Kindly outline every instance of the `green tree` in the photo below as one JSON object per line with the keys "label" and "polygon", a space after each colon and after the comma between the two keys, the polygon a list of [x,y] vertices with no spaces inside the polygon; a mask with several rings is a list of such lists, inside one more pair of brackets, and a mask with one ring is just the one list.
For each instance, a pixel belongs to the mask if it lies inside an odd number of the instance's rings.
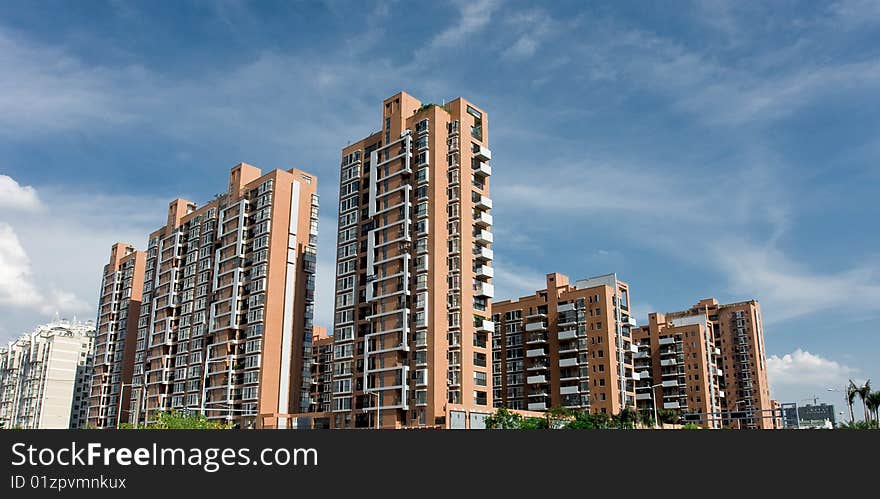
{"label": "green tree", "polygon": [[626,405],[615,417],[617,425],[620,429],[632,429],[638,421],[638,412],[630,407]]}
{"label": "green tree", "polygon": [[854,416],[853,407],[855,399],[858,394],[858,388],[852,380],[850,380],[845,390],[845,394],[846,400],[848,404],[850,413],[850,422],[854,422]]}
{"label": "green tree", "polygon": [[549,429],[548,419],[545,417],[527,417],[522,420],[521,429],[527,430],[540,429]]}
{"label": "green tree", "polygon": [[576,417],[576,411],[568,408],[560,407],[550,408],[546,413],[546,417],[548,425],[548,428],[555,429],[566,428],[569,423]]}
{"label": "green tree", "polygon": [[523,424],[523,419],[521,415],[511,411],[504,407],[499,407],[494,414],[487,417],[485,421],[486,427],[490,429],[521,429]]}
{"label": "green tree", "polygon": [[880,411],[880,391],[876,391],[869,394],[866,398],[866,402],[868,405],[869,413],[873,414],[874,421],[880,423],[880,413],[877,412]]}
{"label": "green tree", "polygon": [[874,430],[878,429],[878,422],[871,420],[873,421],[851,421],[847,423],[842,423],[837,426],[841,429],[854,430]]}
{"label": "green tree", "polygon": [[606,429],[612,427],[611,417],[609,415],[602,413],[597,413],[593,414],[588,411],[581,411],[575,415],[575,419],[566,426],[567,429]]}
{"label": "green tree", "polygon": [[669,409],[662,409],[658,411],[658,418],[662,424],[675,424],[679,422],[680,418],[679,414],[675,410]]}
{"label": "green tree", "polygon": [[148,429],[230,429],[229,425],[220,422],[210,421],[202,414],[197,414],[179,411],[173,409],[169,411],[162,411],[157,414],[157,421],[147,426]]}
{"label": "green tree", "polygon": [[683,425],[681,429],[688,430],[699,430],[703,428],[699,425],[695,423],[685,423],[687,424]]}
{"label": "green tree", "polygon": [[863,405],[864,415],[864,421],[870,421],[870,414],[868,408],[867,402],[867,398],[871,393],[870,378],[863,385],[856,388],[856,392],[861,400]]}
{"label": "green tree", "polygon": [[645,409],[640,411],[640,420],[645,427],[649,427],[653,428],[655,425],[655,423],[653,415],[653,411],[650,409]]}

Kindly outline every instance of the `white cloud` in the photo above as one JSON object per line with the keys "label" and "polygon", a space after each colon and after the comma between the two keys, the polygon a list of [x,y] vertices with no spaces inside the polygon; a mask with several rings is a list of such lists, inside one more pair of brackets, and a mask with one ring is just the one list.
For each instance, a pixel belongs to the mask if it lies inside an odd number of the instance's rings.
{"label": "white cloud", "polygon": [[[26,314],[37,313],[45,317],[57,312],[71,314],[88,311],[89,305],[73,293],[54,288],[45,291],[36,278],[32,269],[31,261],[12,227],[4,222],[0,222],[0,307],[24,310]],[[9,320],[9,315],[15,312],[6,313],[6,320]]]}
{"label": "white cloud", "polygon": [[63,317],[77,316],[90,320],[96,309],[102,268],[108,258],[111,245],[119,240],[142,246],[150,231],[161,225],[167,206],[167,199],[109,194],[50,187],[33,188],[33,194],[46,200],[40,210],[21,212],[14,217],[0,223],[0,311],[4,316],[5,336],[13,336],[51,318],[57,312]]}
{"label": "white cloud", "polygon": [[795,402],[810,397],[833,398],[832,402],[840,408],[840,394],[836,394],[832,397],[828,397],[828,389],[842,389],[850,378],[859,373],[856,369],[798,348],[792,352],[781,356],[773,355],[767,358],[767,371],[768,379],[771,385],[771,396],[782,402]]}
{"label": "white cloud", "polygon": [[0,175],[0,209],[18,210],[27,211],[33,211],[41,209],[42,205],[35,189],[30,186],[22,186],[12,178],[6,175]]}
{"label": "white cloud", "polygon": [[13,228],[6,223],[0,222],[0,305],[19,307],[41,307],[42,297],[33,284],[30,261]]}

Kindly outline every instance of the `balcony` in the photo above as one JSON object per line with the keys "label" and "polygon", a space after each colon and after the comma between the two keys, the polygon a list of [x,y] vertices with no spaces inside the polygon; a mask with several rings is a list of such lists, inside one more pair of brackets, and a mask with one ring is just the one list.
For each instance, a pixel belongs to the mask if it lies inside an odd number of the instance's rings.
{"label": "balcony", "polygon": [[491,284],[485,283],[482,283],[474,285],[474,292],[475,296],[485,297],[490,298],[494,297],[494,286]]}
{"label": "balcony", "polygon": [[484,162],[478,161],[476,166],[473,170],[473,174],[476,176],[486,177],[491,176],[492,171],[491,166]]}
{"label": "balcony", "polygon": [[492,225],[493,221],[493,216],[485,212],[479,212],[479,214],[475,214],[474,219],[474,225],[481,227],[486,228]]}
{"label": "balcony", "polygon": [[574,303],[566,303],[568,304],[563,304],[558,306],[557,308],[557,312],[562,313],[572,311],[576,308]]}
{"label": "balcony", "polygon": [[478,159],[483,161],[487,161],[491,160],[491,150],[487,147],[477,144],[473,144],[472,150],[474,157]]}
{"label": "balcony", "polygon": [[664,380],[663,382],[662,380],[662,385],[664,388],[669,387],[678,387],[679,385],[678,381],[676,380]]}
{"label": "balcony", "polygon": [[476,242],[484,244],[491,244],[493,241],[493,234],[487,230],[481,230],[474,234],[474,238]]}
{"label": "balcony", "polygon": [[527,379],[527,383],[530,384],[536,384],[547,383],[547,379],[546,375],[535,375],[533,376],[528,376]]}
{"label": "balcony", "polygon": [[481,265],[475,269],[475,276],[478,278],[490,278],[494,277],[494,269],[491,267],[485,265]]}
{"label": "balcony", "polygon": [[537,333],[539,334],[534,334],[528,337],[527,344],[547,344],[547,336],[543,334]]}
{"label": "balcony", "polygon": [[477,260],[485,261],[489,261],[493,260],[494,254],[493,250],[483,247],[479,247],[474,249],[474,255]]}
{"label": "balcony", "polygon": [[578,394],[580,390],[578,386],[574,385],[576,386],[566,386],[560,387],[560,394],[563,395],[569,395]]}
{"label": "balcony", "polygon": [[659,339],[658,344],[661,346],[674,344],[676,342],[675,338],[671,336],[666,336],[668,337],[663,337]]}
{"label": "balcony", "polygon": [[494,322],[489,320],[482,320],[477,326],[476,328],[478,332],[487,332],[491,333],[494,332]]}
{"label": "balcony", "polygon": [[544,322],[535,322],[533,323],[527,323],[525,326],[525,331],[529,332],[534,331],[541,331],[546,329],[548,325]]}
{"label": "balcony", "polygon": [[558,338],[560,341],[569,340],[577,338],[577,331],[575,330],[567,330],[565,331],[560,331],[558,334]]}
{"label": "balcony", "polygon": [[489,197],[485,196],[480,196],[479,199],[474,200],[474,204],[476,208],[487,210],[492,209],[492,201]]}
{"label": "balcony", "polygon": [[579,365],[579,362],[577,358],[563,358],[559,360],[559,364],[560,368],[571,367],[575,367]]}
{"label": "balcony", "polygon": [[539,403],[529,403],[528,406],[528,410],[533,411],[542,411],[547,409],[547,405],[546,402],[541,402]]}
{"label": "balcony", "polygon": [[662,359],[660,363],[661,366],[673,366],[678,364],[676,363],[678,363],[676,359]]}
{"label": "balcony", "polygon": [[646,393],[637,393],[635,397],[636,401],[643,400],[650,400],[653,398],[652,397],[651,393],[650,393],[644,392]]}
{"label": "balcony", "polygon": [[680,403],[676,401],[677,402],[664,402],[663,407],[665,409],[679,409],[680,407]]}
{"label": "balcony", "polygon": [[535,349],[527,350],[526,355],[526,357],[531,358],[538,357],[547,356],[547,353],[545,349],[541,348],[539,349]]}
{"label": "balcony", "polygon": [[713,350],[713,355],[721,355],[721,351],[720,348],[716,347]]}

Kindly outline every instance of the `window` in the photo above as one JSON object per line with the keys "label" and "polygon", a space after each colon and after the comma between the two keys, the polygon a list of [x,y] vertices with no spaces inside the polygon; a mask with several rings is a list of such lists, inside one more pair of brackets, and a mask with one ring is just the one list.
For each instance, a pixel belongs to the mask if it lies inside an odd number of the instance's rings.
{"label": "window", "polygon": [[414,371],[413,375],[413,379],[414,379],[417,385],[426,385],[428,381],[428,369],[419,369]]}
{"label": "window", "polygon": [[351,378],[344,378],[346,379],[335,380],[333,383],[333,393],[347,393],[351,392]]}
{"label": "window", "polygon": [[333,399],[333,411],[346,411],[351,409],[351,397],[338,397]]}

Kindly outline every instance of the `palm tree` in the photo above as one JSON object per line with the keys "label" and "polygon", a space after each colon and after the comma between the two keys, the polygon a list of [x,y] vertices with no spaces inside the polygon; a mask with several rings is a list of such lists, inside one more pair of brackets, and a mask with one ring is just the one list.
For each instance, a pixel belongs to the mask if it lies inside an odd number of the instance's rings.
{"label": "palm tree", "polygon": [[846,387],[845,392],[846,400],[848,404],[850,412],[850,423],[854,423],[854,418],[853,407],[856,397],[858,393],[858,388],[852,380],[849,380],[849,383]]}
{"label": "palm tree", "polygon": [[880,414],[878,414],[878,410],[880,410],[880,391],[870,393],[866,398],[866,401],[869,412],[873,413],[874,420],[880,422]]}
{"label": "palm tree", "polygon": [[870,419],[870,416],[866,399],[871,393],[870,379],[867,379],[863,386],[857,387],[857,393],[862,402],[863,406],[864,414],[864,420],[869,423]]}

